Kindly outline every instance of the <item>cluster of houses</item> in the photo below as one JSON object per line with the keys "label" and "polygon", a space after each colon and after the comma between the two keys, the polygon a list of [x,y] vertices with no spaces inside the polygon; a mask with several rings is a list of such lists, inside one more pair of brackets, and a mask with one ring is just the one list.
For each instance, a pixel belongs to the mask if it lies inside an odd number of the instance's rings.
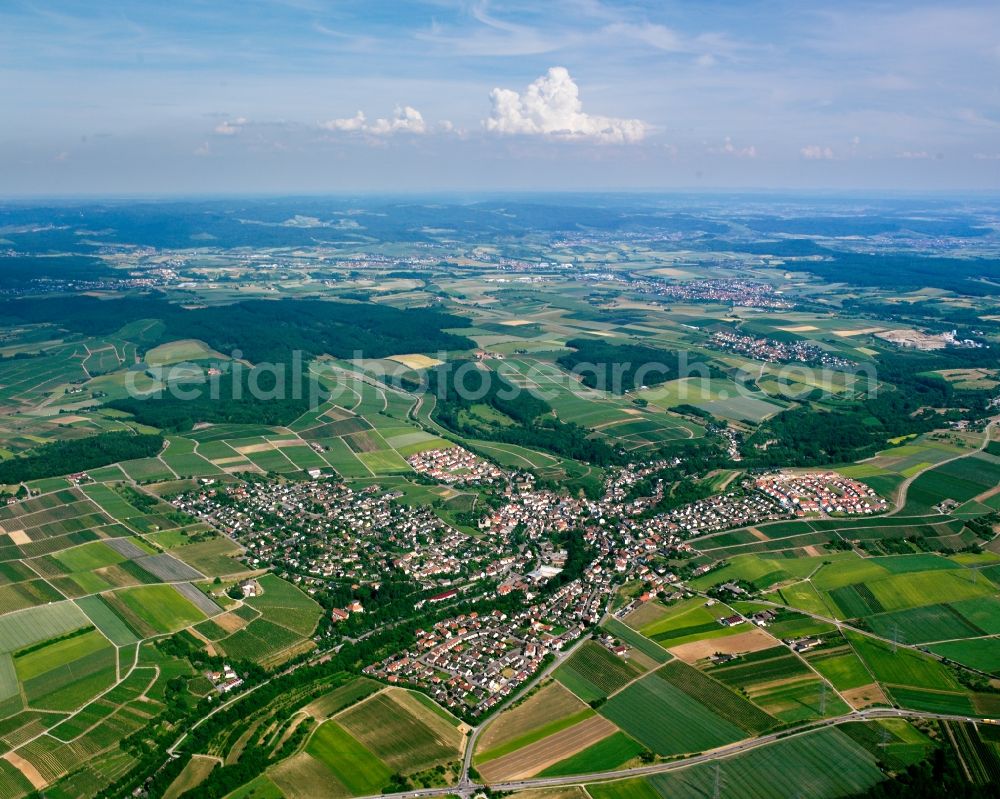
{"label": "cluster of houses", "polygon": [[487,614],[463,614],[438,622],[430,630],[419,630],[413,647],[365,668],[365,674],[390,682],[416,686],[427,692],[442,705],[472,716],[482,715],[512,694],[540,668],[546,655],[555,654],[582,635],[586,628],[597,623],[604,613],[616,586],[595,563],[584,576],[567,584],[511,615],[497,610]]}
{"label": "cluster of houses", "polygon": [[[375,585],[392,571],[403,572],[437,593],[421,603],[446,607],[471,590],[501,596],[520,591],[525,599],[521,611],[454,615],[421,632],[415,645],[366,668],[368,674],[390,682],[420,687],[445,706],[476,718],[503,701],[535,674],[547,656],[556,654],[601,620],[618,588],[628,580],[642,580],[644,593],[618,611],[623,614],[656,595],[678,598],[689,593],[680,578],[665,567],[665,558],[690,551],[689,537],[810,511],[815,498],[817,512],[872,512],[882,502],[867,486],[832,473],[770,474],[745,480],[741,488],[657,514],[644,513],[662,496],[665,486],[654,482],[652,496],[636,496],[633,487],[670,463],[664,461],[608,471],[601,498],[590,499],[537,489],[531,480],[506,477],[497,489],[504,502],[481,518],[481,536],[469,536],[446,525],[427,508],[405,506],[375,486],[356,491],[332,479],[295,482],[254,480],[239,484],[205,485],[173,499],[174,506],[207,520],[245,545],[248,566],[274,568],[297,575],[308,591],[344,578]],[[577,530],[593,559],[569,579],[563,574],[569,557],[560,533]],[[359,601],[331,610],[331,618],[338,623],[365,611]],[[725,627],[749,621],[736,613],[718,620]],[[765,627],[771,620],[762,616],[748,620]]]}
{"label": "cluster of houses", "polygon": [[674,509],[664,514],[661,524],[667,533],[681,533],[686,537],[751,525],[767,521],[787,518],[790,514],[771,498],[760,493],[735,490],[692,502]]}
{"label": "cluster of houses", "polygon": [[791,341],[779,341],[774,339],[762,338],[730,332],[721,331],[713,334],[711,338],[714,345],[722,349],[732,351],[757,360],[775,363],[790,363],[795,362],[837,368],[850,368],[856,365],[852,361],[827,351],[816,345],[803,340]]}
{"label": "cluster of houses", "polygon": [[493,484],[501,481],[504,476],[503,471],[493,464],[475,455],[464,448],[456,447],[429,450],[411,455],[406,462],[418,473],[447,484]]}
{"label": "cluster of houses", "polygon": [[482,573],[502,555],[497,543],[468,536],[443,523],[428,507],[412,507],[394,501],[397,497],[374,486],[356,491],[334,480],[322,479],[297,482],[257,481],[237,484],[205,485],[171,499],[174,506],[205,520],[232,537],[245,548],[243,559],[251,568],[274,568],[297,575],[306,589],[324,587],[329,580],[374,582],[396,569],[425,586],[447,585],[462,577]]}
{"label": "cluster of houses", "polygon": [[784,298],[779,290],[766,283],[741,279],[693,280],[673,283],[660,280],[638,278],[633,275],[624,276],[608,272],[585,274],[584,278],[606,282],[611,281],[625,284],[628,289],[637,293],[650,294],[667,299],[698,302],[711,302],[733,306],[761,308],[781,310],[793,307],[791,302]]}
{"label": "cluster of houses", "polygon": [[758,476],[754,482],[755,489],[774,500],[782,507],[800,516],[810,513],[874,514],[884,512],[888,506],[886,500],[877,494],[873,488],[857,480],[832,472],[815,472],[803,473],[781,472]]}
{"label": "cluster of houses", "polygon": [[787,309],[792,307],[792,303],[782,297],[782,293],[769,284],[761,282],[738,279],[717,279],[688,281],[677,283],[661,284],[657,293],[661,296],[685,300],[717,302],[733,306],[778,309]]}
{"label": "cluster of houses", "polygon": [[222,671],[209,671],[206,675],[213,685],[216,690],[220,693],[227,693],[237,688],[243,684],[243,680],[230,665],[224,663]]}

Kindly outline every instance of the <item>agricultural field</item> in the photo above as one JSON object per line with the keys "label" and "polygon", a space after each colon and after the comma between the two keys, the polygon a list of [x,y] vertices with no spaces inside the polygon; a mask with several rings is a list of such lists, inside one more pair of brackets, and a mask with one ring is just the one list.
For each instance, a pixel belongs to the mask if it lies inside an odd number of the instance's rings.
{"label": "agricultural field", "polygon": [[313,645],[309,638],[315,629],[321,613],[319,605],[296,587],[272,574],[266,574],[255,580],[264,592],[247,600],[241,609],[246,611],[248,624],[224,637],[212,639],[216,648],[233,658],[252,660],[265,664],[277,664],[291,656],[311,649]]}
{"label": "agricultural field", "polygon": [[863,791],[883,779],[874,756],[839,729],[819,731],[777,742],[718,762],[718,766],[710,764],[693,766],[640,780],[587,785],[588,793],[595,799],[623,799],[628,796],[643,799],[699,799],[716,791],[721,799],[768,799],[775,796],[799,796],[805,799],[830,799]]}
{"label": "agricultural field", "polygon": [[553,681],[545,684],[530,696],[499,715],[492,721],[477,741],[476,762],[485,762],[513,751],[543,738],[547,735],[567,727],[593,714],[585,703],[564,687],[560,682]]}
{"label": "agricultural field", "polygon": [[[598,711],[652,751],[662,756],[706,750],[742,739],[747,735],[745,731],[718,713],[716,709],[705,704],[678,687],[662,673],[658,671],[647,675],[607,701]],[[674,720],[669,726],[657,721],[668,717]],[[710,700],[718,708],[718,701],[726,703],[726,698],[721,700]],[[727,713],[735,712],[729,705],[724,703]],[[668,663],[663,669],[671,668]]]}
{"label": "agricultural field", "polygon": [[588,641],[572,655],[568,661],[557,669],[554,676],[561,683],[584,701],[589,702],[605,698],[622,688],[641,674],[644,670],[614,654],[604,647],[592,641]]}
{"label": "agricultural field", "polygon": [[464,735],[456,726],[428,708],[405,691],[395,689],[377,694],[335,716],[336,723],[389,768],[389,773],[410,773],[459,759],[464,745]]}
{"label": "agricultural field", "polygon": [[[630,626],[636,626],[640,633],[668,650],[686,644],[733,635],[737,635],[746,631],[738,626],[732,627],[723,627],[718,620],[732,614],[732,609],[721,603],[708,603],[703,599],[696,597],[665,609],[660,606],[641,608],[635,612],[641,616],[632,615],[625,620]],[[653,615],[653,621],[645,622],[645,617]]]}

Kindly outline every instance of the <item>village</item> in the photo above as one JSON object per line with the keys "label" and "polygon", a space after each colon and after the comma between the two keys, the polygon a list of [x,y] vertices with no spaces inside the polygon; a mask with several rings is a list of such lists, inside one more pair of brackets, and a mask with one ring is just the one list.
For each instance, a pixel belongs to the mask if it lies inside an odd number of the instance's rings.
{"label": "village", "polygon": [[331,479],[316,479],[308,481],[276,483],[261,481],[227,485],[209,485],[173,498],[172,505],[209,522],[245,547],[246,565],[260,569],[272,567],[295,574],[302,587],[324,587],[328,581],[372,582],[397,569],[425,587],[446,586],[459,579],[482,574],[503,556],[494,541],[473,538],[445,524],[429,508],[408,506],[395,501],[399,495],[382,492],[376,485],[357,491]]}
{"label": "village", "polygon": [[629,289],[644,294],[651,294],[662,298],[688,301],[720,303],[736,307],[747,307],[783,310],[792,308],[793,304],[771,285],[767,283],[738,279],[691,280],[674,283],[631,275],[624,276],[608,272],[598,273],[586,273],[583,277],[604,282],[611,281],[622,283]]}
{"label": "village", "polygon": [[448,448],[427,450],[410,456],[406,461],[417,473],[446,484],[468,485],[497,483],[503,479],[504,473],[498,467],[463,448],[455,446]]}
{"label": "village", "polygon": [[814,344],[801,340],[787,342],[729,332],[720,331],[713,334],[711,338],[712,343],[719,348],[747,356],[754,359],[774,363],[800,363],[842,369],[846,369],[856,366],[852,361],[831,353]]}
{"label": "village", "polygon": [[[835,514],[870,514],[884,511],[888,504],[866,485],[833,472],[777,472],[744,478],[737,488],[659,513],[648,513],[668,487],[658,480],[653,495],[634,497],[629,488],[675,462],[660,461],[610,471],[600,499],[588,499],[537,487],[527,474],[506,474],[490,463],[490,478],[503,501],[479,517],[477,537],[450,527],[426,507],[413,508],[399,502],[399,493],[370,486],[357,491],[331,478],[276,483],[258,480],[244,484],[208,485],[173,498],[173,505],[215,525],[245,546],[247,565],[288,573],[307,590],[313,592],[333,581],[377,584],[395,571],[438,593],[415,602],[415,609],[446,606],[470,596],[506,598],[517,592],[523,599],[520,609],[456,614],[419,631],[417,644],[369,666],[365,673],[388,682],[419,687],[445,706],[472,717],[480,716],[512,694],[550,659],[598,623],[625,582],[640,580],[647,591],[618,610],[619,614],[657,594],[668,599],[686,595],[683,579],[664,566],[669,558],[688,558],[695,552],[688,540],[700,535],[797,516]],[[422,461],[431,471],[476,468],[480,459],[461,450],[444,458],[435,452]],[[366,610],[358,600],[328,610],[334,626]],[[720,586],[739,599],[744,590],[736,584]],[[744,617],[723,617],[722,626],[745,623]],[[577,563],[570,563],[569,546],[577,547]],[[698,566],[692,575],[707,574],[708,567]]]}

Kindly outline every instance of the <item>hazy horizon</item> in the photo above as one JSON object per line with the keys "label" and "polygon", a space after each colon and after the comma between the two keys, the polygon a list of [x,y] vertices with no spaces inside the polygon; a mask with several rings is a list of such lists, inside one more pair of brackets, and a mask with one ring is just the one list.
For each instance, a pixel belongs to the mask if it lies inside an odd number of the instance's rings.
{"label": "hazy horizon", "polygon": [[355,192],[687,190],[868,191],[990,191],[1000,187],[1000,101],[990,76],[1000,69],[1000,7],[989,3],[844,4],[813,10],[790,2],[676,4],[569,0],[549,4],[428,1],[403,5],[270,0],[243,5],[182,0],[163,8],[125,0],[84,11],[68,0],[13,1],[0,10],[0,82],[9,112],[0,129],[0,194],[7,197],[277,195]]}

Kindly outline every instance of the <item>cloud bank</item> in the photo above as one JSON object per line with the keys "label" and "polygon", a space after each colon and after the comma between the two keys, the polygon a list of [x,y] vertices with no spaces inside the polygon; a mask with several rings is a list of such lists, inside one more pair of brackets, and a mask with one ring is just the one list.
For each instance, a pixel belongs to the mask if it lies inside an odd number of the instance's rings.
{"label": "cloud bank", "polygon": [[396,107],[392,118],[379,118],[372,121],[368,120],[363,112],[359,110],[353,117],[333,119],[319,124],[323,129],[336,132],[353,132],[364,133],[380,136],[386,136],[399,133],[422,134],[427,132],[427,125],[421,113],[417,110],[410,106]]}
{"label": "cloud bank", "polygon": [[517,135],[533,135],[592,140],[607,143],[634,143],[645,139],[649,126],[639,119],[626,119],[592,115],[583,112],[578,87],[565,67],[551,67],[548,72],[531,83],[523,93],[508,89],[494,88],[490,94],[492,109],[490,117],[483,122],[486,130],[500,134]]}

